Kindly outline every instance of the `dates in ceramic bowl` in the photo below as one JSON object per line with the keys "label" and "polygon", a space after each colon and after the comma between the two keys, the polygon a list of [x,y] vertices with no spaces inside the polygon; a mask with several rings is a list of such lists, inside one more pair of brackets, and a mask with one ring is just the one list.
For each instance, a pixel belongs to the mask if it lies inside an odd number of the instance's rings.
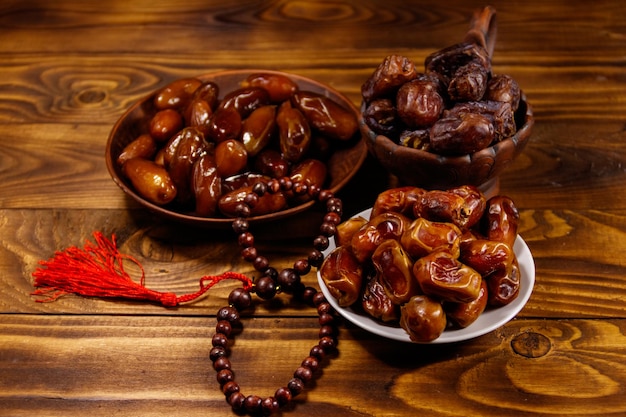
{"label": "dates in ceramic bowl", "polygon": [[[266,70],[243,70],[223,72],[175,80],[131,107],[115,125],[109,137],[106,156],[108,169],[116,183],[128,194],[141,204],[158,213],[177,220],[212,226],[228,226],[237,215],[237,207],[255,183],[284,178],[337,192],[353,176],[365,159],[367,149],[358,128],[358,111],[348,99],[333,89],[301,76]],[[289,192],[265,198],[253,208],[250,220],[270,220],[304,211],[314,203],[306,194],[296,196]],[[124,166],[134,159],[140,159],[151,164],[132,162],[131,169]],[[155,172],[154,180],[149,180],[149,172]]]}
{"label": "dates in ceramic bowl", "polygon": [[[368,218],[352,218],[338,225],[337,244],[319,269],[319,276],[327,288],[342,289],[340,306],[360,311],[378,321],[402,327],[414,342],[430,342],[437,339],[447,329],[467,328],[487,310],[506,306],[516,300],[522,286],[519,264],[512,245],[517,234],[519,215],[511,198],[500,195],[487,199],[475,186],[460,186],[447,190],[426,190],[416,187],[403,187],[391,189],[381,193],[376,200]],[[340,264],[336,261],[340,254],[344,262]]]}

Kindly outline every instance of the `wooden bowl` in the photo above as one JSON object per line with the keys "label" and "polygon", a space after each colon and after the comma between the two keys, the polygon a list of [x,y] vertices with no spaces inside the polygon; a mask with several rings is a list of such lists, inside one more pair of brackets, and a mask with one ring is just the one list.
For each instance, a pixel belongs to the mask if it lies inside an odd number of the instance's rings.
{"label": "wooden bowl", "polygon": [[[120,118],[113,127],[108,138],[105,155],[107,168],[113,180],[125,193],[142,206],[157,214],[169,219],[189,224],[215,228],[230,227],[234,219],[223,217],[202,217],[189,212],[177,211],[171,207],[153,204],[137,193],[129,181],[124,176],[116,160],[126,145],[135,139],[138,135],[147,131],[147,124],[155,111],[154,102],[155,91],[130,107]],[[221,96],[240,87],[240,83],[251,73],[277,73],[288,76],[297,83],[300,89],[323,94],[354,113],[358,119],[359,111],[349,99],[331,87],[301,76],[276,71],[254,69],[249,70],[229,70],[200,75],[195,77],[203,81],[212,81],[218,84]],[[351,140],[347,146],[338,147],[327,162],[328,175],[326,188],[336,193],[355,175],[367,156],[367,148],[362,137]],[[249,222],[265,222],[283,219],[309,209],[316,202],[310,201],[274,213],[250,217]]]}
{"label": "wooden bowl", "polygon": [[[514,135],[488,147],[471,154],[459,156],[442,156],[431,152],[415,149],[398,144],[388,137],[378,134],[371,130],[364,120],[362,113],[359,117],[359,125],[369,150],[374,157],[391,173],[396,176],[401,184],[421,187],[428,189],[447,189],[462,185],[476,185],[488,197],[497,194],[499,190],[499,176],[504,170],[522,151],[529,140],[534,123],[533,111],[526,99],[523,93],[515,117],[518,128]],[[361,110],[365,110],[363,104]]]}
{"label": "wooden bowl", "polygon": [[[421,187],[428,189],[447,189],[462,185],[476,185],[488,198],[499,192],[499,176],[522,151],[528,143],[534,123],[533,111],[522,91],[519,106],[515,114],[517,131],[513,136],[474,153],[460,156],[442,156],[437,154],[400,145],[389,138],[378,134],[371,130],[364,121],[363,114],[365,103],[361,104],[361,113],[359,119],[360,128],[370,152],[388,171],[396,176],[401,184]],[[468,32],[465,35],[464,42],[475,43],[483,47],[491,58],[493,55],[497,32],[496,10],[491,5],[474,11]]]}

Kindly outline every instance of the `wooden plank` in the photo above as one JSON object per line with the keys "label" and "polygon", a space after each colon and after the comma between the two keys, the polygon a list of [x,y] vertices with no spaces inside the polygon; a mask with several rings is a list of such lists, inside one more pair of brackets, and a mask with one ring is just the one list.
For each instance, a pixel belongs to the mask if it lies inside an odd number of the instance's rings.
{"label": "wooden plank", "polygon": [[[292,411],[305,416],[333,415],[466,415],[499,416],[507,412],[591,415],[626,413],[620,387],[626,383],[624,320],[515,320],[495,332],[462,344],[422,346],[384,340],[349,326],[343,327],[340,334],[339,353],[326,359],[316,381],[296,400]],[[168,413],[189,415],[229,415],[230,411],[221,393],[208,357],[213,320],[201,317],[49,316],[5,315],[0,318],[0,398],[4,415],[34,414],[48,416],[92,415],[99,416],[115,411],[116,415],[161,415]],[[244,394],[269,395],[289,380],[293,371],[315,343],[317,324],[315,319],[269,319],[244,320],[244,331],[236,336],[230,359]]]}
{"label": "wooden plank", "polygon": [[[469,26],[469,20],[474,10],[486,6],[483,1],[453,1],[444,3],[431,0],[415,2],[394,0],[383,3],[369,0],[360,2],[308,4],[304,2],[269,3],[247,1],[225,5],[218,1],[197,1],[178,4],[173,12],[167,2],[137,2],[109,1],[106,7],[92,3],[61,7],[37,2],[9,2],[1,8],[3,18],[1,22],[9,41],[3,44],[4,51],[16,53],[48,51],[76,53],[118,51],[132,54],[139,50],[168,54],[183,50],[212,52],[223,50],[261,49],[270,52],[292,48],[307,50],[339,50],[385,48],[443,47],[461,40]],[[610,50],[622,48],[618,16],[624,10],[618,1],[597,1],[581,9],[564,0],[547,3],[536,0],[523,2],[495,0],[491,4],[497,9],[499,30],[496,52],[525,50],[530,51],[595,51],[598,47]],[[575,23],[595,21],[600,16],[604,25],[597,27]],[[37,31],[38,37],[31,36],[33,29]],[[189,33],[183,37],[172,34]]]}

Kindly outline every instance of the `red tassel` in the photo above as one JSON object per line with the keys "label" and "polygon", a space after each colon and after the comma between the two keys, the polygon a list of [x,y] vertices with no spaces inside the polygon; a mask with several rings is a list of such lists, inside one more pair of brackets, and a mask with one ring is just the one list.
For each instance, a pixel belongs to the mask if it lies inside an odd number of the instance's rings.
{"label": "red tassel", "polygon": [[[39,262],[42,266],[33,273],[35,290],[31,295],[43,297],[36,302],[50,302],[66,294],[71,293],[87,296],[110,298],[121,298],[151,301],[155,301],[167,307],[172,307],[195,300],[201,296],[216,284],[224,280],[233,279],[241,281],[244,285],[244,289],[248,290],[253,287],[251,279],[242,274],[229,272],[216,276],[205,276],[200,279],[200,288],[197,292],[180,296],[170,292],[164,293],[148,289],[144,286],[145,276],[144,269],[136,259],[130,256],[122,254],[118,250],[115,236],[110,240],[106,239],[101,233],[97,232],[93,234],[97,244],[87,241],[83,248],[71,247],[62,252],[56,252],[52,259]],[[141,278],[139,283],[135,282],[124,269],[123,262],[130,261],[136,264],[141,270]]]}

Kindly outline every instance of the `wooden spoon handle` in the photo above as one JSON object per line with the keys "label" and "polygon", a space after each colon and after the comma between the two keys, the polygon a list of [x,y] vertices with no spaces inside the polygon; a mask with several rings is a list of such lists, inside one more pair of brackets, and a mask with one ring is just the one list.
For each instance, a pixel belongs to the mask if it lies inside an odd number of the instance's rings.
{"label": "wooden spoon handle", "polygon": [[471,21],[470,28],[466,34],[464,41],[478,44],[486,49],[491,58],[493,55],[497,34],[496,9],[490,6],[486,6],[485,8],[475,11]]}

